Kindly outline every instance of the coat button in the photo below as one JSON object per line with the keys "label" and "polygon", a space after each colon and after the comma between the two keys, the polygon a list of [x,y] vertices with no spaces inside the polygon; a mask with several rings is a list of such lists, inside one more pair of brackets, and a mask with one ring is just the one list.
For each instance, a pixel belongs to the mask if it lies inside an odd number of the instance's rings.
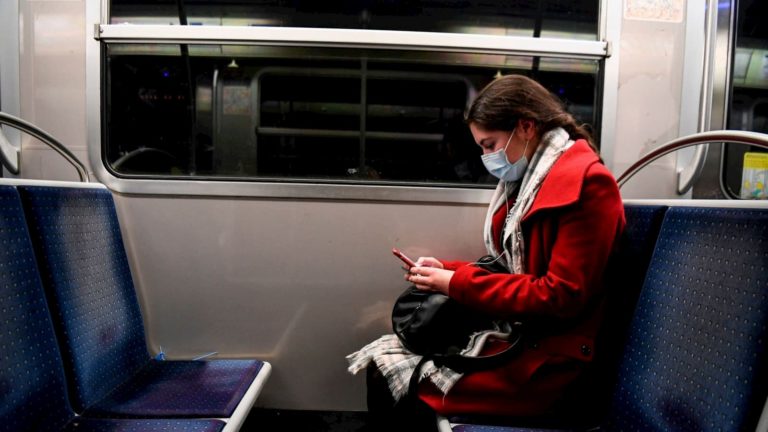
{"label": "coat button", "polygon": [[582,345],[581,348],[581,352],[584,356],[588,356],[591,355],[591,351],[592,352],[590,347],[586,345]]}

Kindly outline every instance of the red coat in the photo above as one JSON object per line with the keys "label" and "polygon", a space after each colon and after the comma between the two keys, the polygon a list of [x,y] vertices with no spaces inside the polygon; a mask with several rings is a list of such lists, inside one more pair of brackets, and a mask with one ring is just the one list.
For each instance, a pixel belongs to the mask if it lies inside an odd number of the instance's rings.
{"label": "red coat", "polygon": [[[466,374],[445,396],[426,380],[421,383],[418,396],[440,414],[455,414],[537,415],[545,412],[562,394],[565,387],[574,380],[592,359],[596,334],[602,319],[602,281],[607,262],[625,225],[622,201],[615,180],[586,142],[580,139],[561,156],[543,182],[531,208],[521,221],[525,242],[525,266],[527,274],[499,274],[489,273],[465,262],[443,262],[445,267],[455,271],[449,286],[449,295],[458,301],[500,317],[517,318],[527,324],[526,328],[538,334],[527,333],[526,349],[505,367]],[[500,239],[506,205],[494,215],[492,226],[494,239]],[[500,349],[498,343],[485,349],[484,354]]]}

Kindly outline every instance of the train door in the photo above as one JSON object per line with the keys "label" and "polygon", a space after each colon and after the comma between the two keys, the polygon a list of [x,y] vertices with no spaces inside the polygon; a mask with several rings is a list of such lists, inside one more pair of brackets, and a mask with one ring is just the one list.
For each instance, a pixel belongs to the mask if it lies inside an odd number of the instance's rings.
{"label": "train door", "polygon": [[[741,0],[730,2],[719,2],[712,49],[713,73],[713,92],[708,120],[710,129],[727,129],[768,133],[768,30],[759,23],[768,13],[768,3],[754,0]],[[768,157],[765,151],[738,144],[711,144],[702,176],[694,188],[693,194],[695,198],[767,199],[766,180],[768,173]]]}
{"label": "train door", "polygon": [[[731,77],[729,111],[727,119],[727,128],[732,129],[768,133],[768,30],[761,22],[768,14],[768,3],[755,0],[741,0],[737,4],[733,41],[735,48],[733,52],[733,67]],[[723,192],[730,198],[755,199],[768,199],[768,152],[742,145],[725,145],[722,151],[721,181]]]}

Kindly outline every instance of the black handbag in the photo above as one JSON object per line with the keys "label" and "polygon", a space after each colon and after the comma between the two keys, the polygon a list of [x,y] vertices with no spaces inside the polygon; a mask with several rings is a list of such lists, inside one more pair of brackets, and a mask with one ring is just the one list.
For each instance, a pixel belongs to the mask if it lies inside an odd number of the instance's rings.
{"label": "black handbag", "polygon": [[522,337],[522,323],[511,323],[512,334],[509,340],[510,346],[503,351],[493,355],[472,357],[459,354],[469,344],[472,334],[482,331],[496,328],[495,320],[456,301],[441,293],[420,290],[412,285],[400,295],[394,305],[392,315],[393,330],[405,348],[414,353],[434,361],[437,366],[446,366],[459,372],[488,369],[500,366],[517,353]]}
{"label": "black handbag", "polygon": [[[512,330],[508,348],[498,353],[486,356],[470,357],[459,354],[468,345],[471,335],[477,332],[496,328],[496,320],[480,312],[466,306],[441,293],[420,290],[413,285],[400,295],[393,306],[392,323],[393,331],[408,350],[423,357],[413,374],[408,392],[412,394],[418,381],[419,370],[425,361],[433,360],[436,366],[446,366],[458,372],[467,372],[495,368],[506,363],[521,351],[523,335],[521,322],[509,323]],[[508,272],[494,257],[486,256],[474,264],[494,272]]]}

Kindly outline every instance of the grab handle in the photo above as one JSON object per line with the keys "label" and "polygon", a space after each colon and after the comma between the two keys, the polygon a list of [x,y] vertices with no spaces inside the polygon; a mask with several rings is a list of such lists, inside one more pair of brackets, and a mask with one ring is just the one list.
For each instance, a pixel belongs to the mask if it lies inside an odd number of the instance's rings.
{"label": "grab handle", "polygon": [[[78,173],[81,182],[90,182],[89,176],[83,163],[68,149],[61,143],[48,133],[34,125],[21,119],[0,111],[0,125],[7,125],[24,132],[38,139],[50,147],[58,153],[74,166]],[[8,170],[15,175],[19,174],[20,168],[20,150],[11,145],[5,138],[0,131],[0,148],[2,148],[2,161]],[[9,155],[6,154],[6,146],[10,147],[14,150],[8,150]]]}
{"label": "grab handle", "polygon": [[18,175],[20,171],[20,149],[14,146],[9,142],[2,129],[0,129],[0,159],[7,170],[14,175]]}
{"label": "grab handle", "polygon": [[768,135],[760,133],[747,131],[721,130],[698,133],[675,139],[655,149],[640,159],[621,174],[616,181],[620,188],[632,177],[639,171],[657,159],[680,149],[714,142],[718,142],[750,145],[766,149],[768,149]]}

